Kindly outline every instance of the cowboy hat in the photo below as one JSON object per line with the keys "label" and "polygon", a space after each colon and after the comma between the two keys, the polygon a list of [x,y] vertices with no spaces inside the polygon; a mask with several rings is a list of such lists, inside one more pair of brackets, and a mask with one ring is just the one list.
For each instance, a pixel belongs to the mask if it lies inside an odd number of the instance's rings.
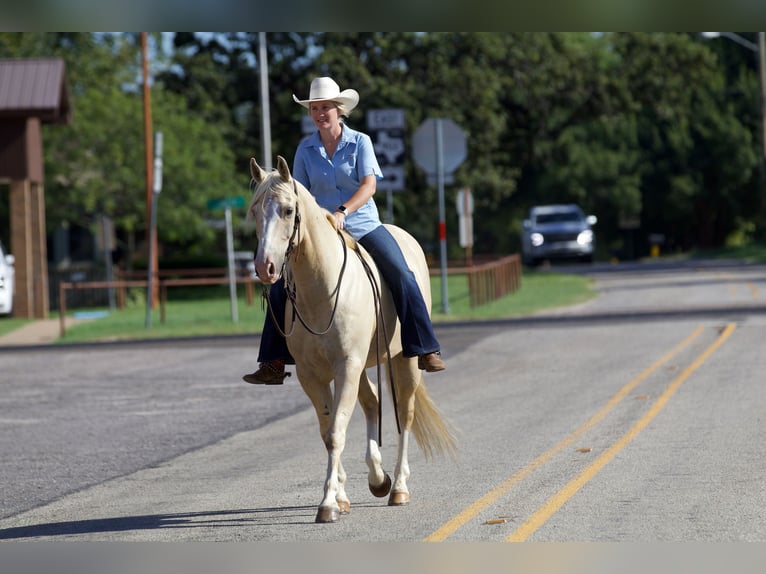
{"label": "cowboy hat", "polygon": [[309,98],[305,100],[300,100],[294,93],[293,96],[294,101],[309,109],[311,102],[320,101],[331,101],[343,104],[346,108],[348,114],[357,106],[359,99],[359,95],[357,91],[352,89],[348,89],[341,91],[337,83],[331,77],[318,77],[311,81]]}

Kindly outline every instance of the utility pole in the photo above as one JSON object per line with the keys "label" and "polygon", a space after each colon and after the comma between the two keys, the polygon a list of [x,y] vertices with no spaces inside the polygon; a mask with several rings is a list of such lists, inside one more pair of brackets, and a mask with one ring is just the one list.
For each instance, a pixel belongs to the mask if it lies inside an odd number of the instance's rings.
{"label": "utility pole", "polygon": [[[153,188],[154,181],[153,166],[153,137],[149,74],[147,32],[141,32],[141,50],[142,54],[144,123],[145,147],[146,191],[146,220],[147,256],[147,270],[155,279],[158,274],[158,262],[156,238],[151,236],[151,223],[153,199],[154,195]],[[152,308],[156,307],[158,302],[158,287],[155,280],[151,294]]]}
{"label": "utility pole", "polygon": [[261,133],[263,156],[263,163],[264,169],[268,171],[272,169],[270,118],[269,90],[268,85],[268,64],[266,34],[265,32],[259,32],[259,65],[262,127]]}

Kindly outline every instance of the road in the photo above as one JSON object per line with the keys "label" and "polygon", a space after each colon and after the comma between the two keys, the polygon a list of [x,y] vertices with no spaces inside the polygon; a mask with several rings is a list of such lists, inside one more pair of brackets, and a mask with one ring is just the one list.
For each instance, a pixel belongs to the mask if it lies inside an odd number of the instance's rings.
{"label": "road", "polygon": [[[334,525],[314,524],[327,462],[313,412],[293,376],[284,386],[258,387],[241,383],[240,376],[254,367],[257,336],[203,340],[40,348],[0,352],[0,482],[0,540],[235,541],[629,541],[766,541],[766,387],[763,375],[766,370],[766,267],[711,262],[669,266],[630,265],[571,268],[591,275],[600,296],[584,305],[515,320],[437,326],[448,370],[424,376],[431,396],[459,431],[459,458],[426,460],[414,445],[410,452],[412,504],[392,509],[367,493],[363,422],[359,409],[354,413],[344,458],[353,510]],[[396,429],[388,398],[384,409],[383,458],[388,470],[395,463]]]}

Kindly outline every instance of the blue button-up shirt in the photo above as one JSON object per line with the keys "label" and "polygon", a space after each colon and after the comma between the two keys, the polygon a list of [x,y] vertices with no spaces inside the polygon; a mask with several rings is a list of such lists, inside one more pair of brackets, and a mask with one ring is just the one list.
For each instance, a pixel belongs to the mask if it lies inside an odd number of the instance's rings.
{"label": "blue button-up shirt", "polygon": [[[383,176],[375,155],[373,145],[368,135],[350,128],[344,124],[342,128],[341,139],[332,158],[328,156],[317,131],[303,139],[297,147],[292,173],[293,177],[307,188],[316,199],[319,205],[331,212],[350,199],[360,186],[361,179],[368,175],[375,175],[379,181]],[[347,216],[344,227],[355,239],[359,239],[381,224],[375,200],[371,197],[363,206]]]}

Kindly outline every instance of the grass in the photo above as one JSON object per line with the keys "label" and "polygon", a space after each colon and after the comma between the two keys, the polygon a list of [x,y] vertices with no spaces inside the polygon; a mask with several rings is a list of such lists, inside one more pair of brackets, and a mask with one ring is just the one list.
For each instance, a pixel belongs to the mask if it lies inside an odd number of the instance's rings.
{"label": "grass", "polygon": [[31,320],[24,319],[10,318],[5,318],[5,317],[0,320],[0,336],[4,335],[21,327],[31,322]]}
{"label": "grass", "polygon": [[447,285],[449,314],[441,313],[442,303],[440,277],[432,278],[431,288],[432,292],[432,314],[434,322],[473,320],[487,320],[527,315],[544,310],[576,304],[589,300],[597,294],[591,288],[592,281],[584,276],[550,272],[525,271],[522,278],[522,286],[518,291],[502,298],[478,307],[470,307],[468,285],[465,275],[448,276]]}
{"label": "grass", "polygon": [[[146,309],[144,304],[135,304],[124,309],[111,311],[106,317],[84,321],[68,327],[65,337],[57,342],[68,343],[75,342],[207,336],[260,333],[265,316],[258,296],[252,305],[247,305],[243,293],[239,294],[237,305],[238,321],[233,323],[228,291],[222,289],[220,296],[212,298],[190,299],[195,290],[191,289],[176,296],[171,295],[165,310],[166,322],[162,322],[159,308],[152,312],[150,329],[146,325]],[[591,282],[587,277],[549,272],[525,271],[522,280],[522,286],[517,292],[480,307],[471,308],[466,275],[449,276],[447,285],[449,314],[442,313],[441,281],[439,276],[431,278],[434,323],[454,321],[486,320],[524,315],[547,309],[574,304],[587,300],[595,295],[590,286]],[[8,331],[26,324],[26,320],[9,319],[0,322],[0,328]],[[57,313],[51,313],[51,317],[58,317]]]}
{"label": "grass", "polygon": [[737,259],[749,263],[766,263],[766,243],[754,243],[736,247],[727,247],[710,250],[695,250],[690,253],[690,258],[695,259]]}

